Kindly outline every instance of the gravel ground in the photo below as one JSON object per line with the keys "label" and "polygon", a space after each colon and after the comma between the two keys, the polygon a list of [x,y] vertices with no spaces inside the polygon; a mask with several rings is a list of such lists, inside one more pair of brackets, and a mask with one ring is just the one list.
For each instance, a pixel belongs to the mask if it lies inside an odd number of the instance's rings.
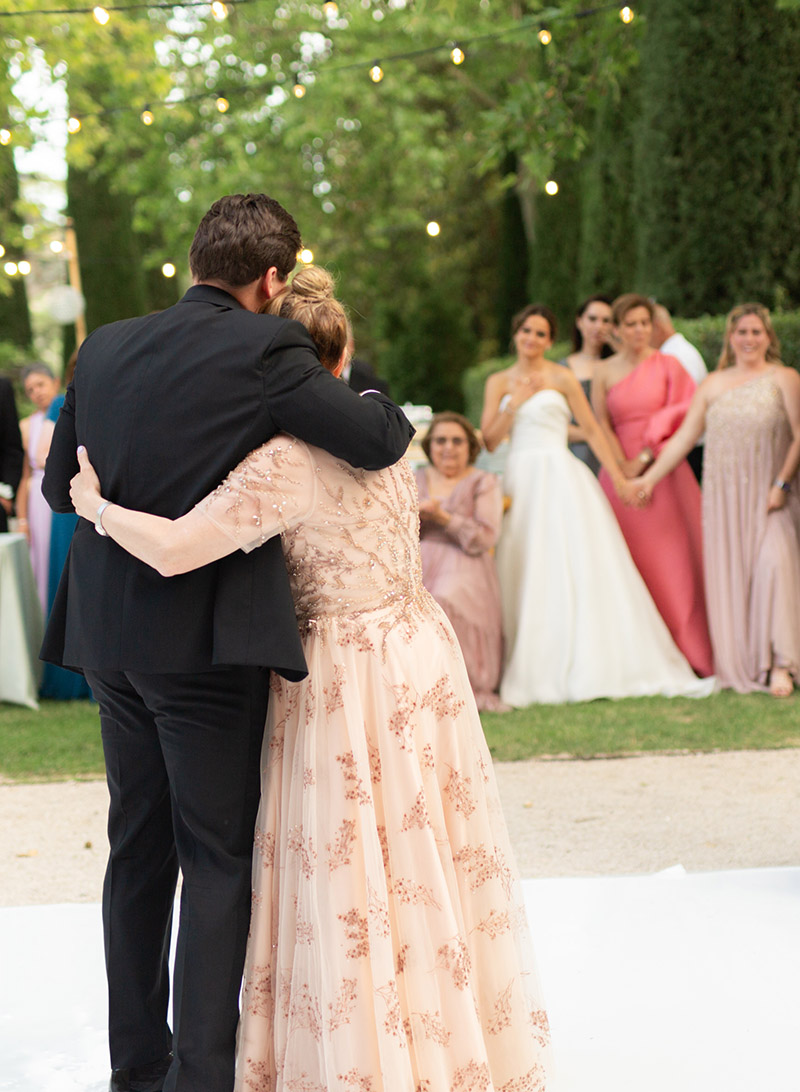
{"label": "gravel ground", "polygon": [[[658,871],[677,864],[698,872],[800,864],[800,749],[691,755],[654,755],[586,761],[540,760],[495,764],[498,783],[520,870],[525,877],[628,875]],[[70,782],[34,785],[0,784],[0,906],[99,901],[106,853],[105,822],[107,794],[104,782]]]}

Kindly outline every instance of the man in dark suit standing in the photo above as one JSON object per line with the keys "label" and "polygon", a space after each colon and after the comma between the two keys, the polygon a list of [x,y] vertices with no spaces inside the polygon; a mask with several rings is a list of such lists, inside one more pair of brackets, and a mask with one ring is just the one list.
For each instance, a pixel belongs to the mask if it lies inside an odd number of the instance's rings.
{"label": "man in dark suit standing", "polygon": [[21,476],[24,456],[12,384],[8,379],[0,376],[0,533],[8,531],[8,518],[13,512],[14,500]]}
{"label": "man in dark suit standing", "polygon": [[[239,553],[198,571],[167,579],[128,555],[104,534],[100,510],[94,523],[78,523],[45,639],[43,658],[83,669],[98,701],[111,802],[109,820],[110,855],[103,895],[113,1092],[231,1092],[240,981],[250,913],[250,859],[259,792],[259,757],[267,704],[267,666],[294,680],[306,673],[279,539],[248,555]],[[185,513],[252,449],[284,430],[361,467],[377,469],[395,462],[407,447],[411,428],[399,409],[381,394],[359,397],[322,367],[306,331],[300,324],[254,313],[286,283],[302,243],[295,222],[278,203],[263,195],[236,195],[216,201],[198,228],[189,256],[194,284],[179,303],[163,312],[99,328],[84,342],[48,456],[43,492],[55,511],[70,511],[69,480],[78,470],[76,446],[86,445],[109,499],[171,518]],[[173,990],[174,1038],[167,1023],[169,944],[172,906],[179,867],[184,881]]]}

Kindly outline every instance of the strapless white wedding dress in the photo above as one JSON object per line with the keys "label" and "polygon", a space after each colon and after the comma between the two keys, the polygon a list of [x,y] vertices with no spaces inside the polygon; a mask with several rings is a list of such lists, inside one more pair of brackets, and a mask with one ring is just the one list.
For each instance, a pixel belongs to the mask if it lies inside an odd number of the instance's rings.
{"label": "strapless white wedding dress", "polygon": [[536,393],[517,410],[504,481],[505,491],[511,498],[497,551],[506,645],[505,667],[500,692],[503,701],[513,706],[651,695],[703,697],[713,691],[714,679],[698,679],[675,644],[633,562],[608,501],[592,472],[567,450],[567,429],[571,416],[565,397],[557,390],[546,389]]}

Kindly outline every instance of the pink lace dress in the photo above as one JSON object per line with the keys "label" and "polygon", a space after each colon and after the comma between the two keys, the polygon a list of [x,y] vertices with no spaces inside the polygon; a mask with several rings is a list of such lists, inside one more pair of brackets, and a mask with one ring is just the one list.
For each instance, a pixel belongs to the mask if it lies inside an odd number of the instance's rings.
{"label": "pink lace dress", "polygon": [[256,835],[253,902],[237,1060],[237,1089],[301,1092],[535,1092],[544,1089],[549,1030],[533,964],[522,900],[488,753],[460,651],[448,620],[421,583],[416,485],[405,461],[381,472],[362,472],[298,441],[280,436],[247,458],[201,507],[244,550],[281,530],[310,674],[299,684],[274,676],[263,756],[263,794]]}

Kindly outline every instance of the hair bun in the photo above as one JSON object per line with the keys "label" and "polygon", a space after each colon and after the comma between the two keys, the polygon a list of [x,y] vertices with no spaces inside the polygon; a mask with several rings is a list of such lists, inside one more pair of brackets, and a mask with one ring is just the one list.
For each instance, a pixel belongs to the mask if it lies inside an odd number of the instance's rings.
{"label": "hair bun", "polygon": [[295,295],[312,301],[333,298],[335,286],[333,278],[325,269],[314,265],[308,265],[298,271],[292,280],[290,290]]}

